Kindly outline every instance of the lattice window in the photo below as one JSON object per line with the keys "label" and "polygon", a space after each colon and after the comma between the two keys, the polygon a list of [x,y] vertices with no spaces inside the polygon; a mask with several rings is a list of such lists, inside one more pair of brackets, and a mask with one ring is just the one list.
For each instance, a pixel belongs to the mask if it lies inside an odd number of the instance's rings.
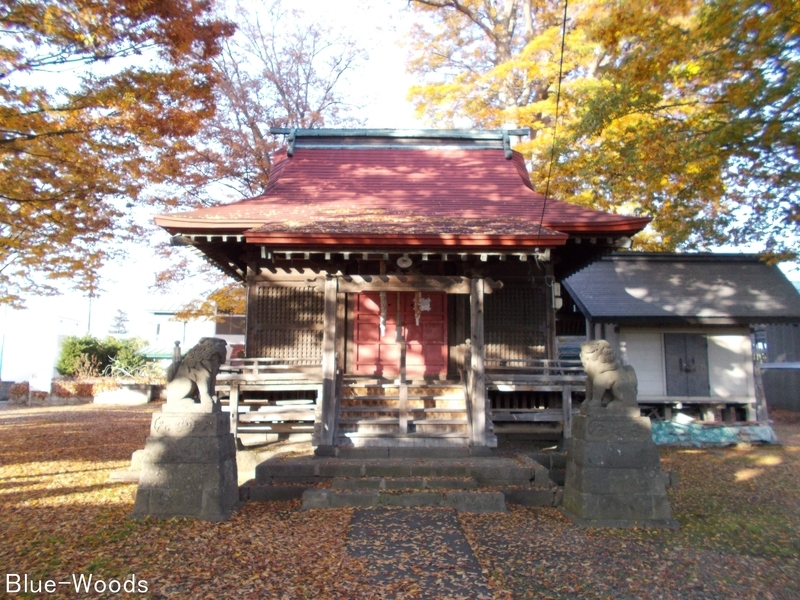
{"label": "lattice window", "polygon": [[248,324],[247,357],[265,357],[283,359],[317,361],[321,360],[321,353],[323,332],[324,296],[312,287],[282,287],[266,285],[257,285],[251,292]]}
{"label": "lattice window", "polygon": [[545,286],[534,286],[530,284],[518,284],[510,283],[498,291],[485,297],[485,356],[487,360],[516,360],[547,358],[547,305],[549,288]]}

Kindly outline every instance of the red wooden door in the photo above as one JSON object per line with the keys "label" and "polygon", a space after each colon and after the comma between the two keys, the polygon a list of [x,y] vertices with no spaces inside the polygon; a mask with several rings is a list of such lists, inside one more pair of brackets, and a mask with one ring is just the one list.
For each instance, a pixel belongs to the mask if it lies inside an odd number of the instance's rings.
{"label": "red wooden door", "polygon": [[[407,343],[407,377],[447,375],[447,307],[446,294],[424,292],[417,295],[413,292],[400,292],[402,311],[403,332]],[[399,372],[400,346],[396,339],[397,329],[397,292],[386,292],[386,328],[382,336],[380,329],[380,294],[374,291],[355,295],[354,304],[354,335],[353,346],[355,375],[396,376]],[[415,310],[415,297],[419,301]]]}

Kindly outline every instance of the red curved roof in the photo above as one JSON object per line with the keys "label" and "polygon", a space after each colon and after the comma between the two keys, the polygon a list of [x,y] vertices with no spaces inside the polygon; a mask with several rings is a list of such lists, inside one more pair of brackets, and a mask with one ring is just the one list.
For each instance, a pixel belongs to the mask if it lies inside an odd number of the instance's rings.
{"label": "red curved roof", "polygon": [[292,156],[276,157],[268,187],[262,195],[225,205],[156,217],[156,223],[172,233],[244,233],[248,242],[288,244],[313,243],[317,244],[384,243],[394,239],[397,245],[431,245],[431,239],[444,246],[548,246],[564,244],[570,233],[586,236],[630,236],[642,229],[650,219],[610,214],[548,199],[533,190],[521,154],[514,152],[509,161],[499,149],[427,148],[361,148],[297,148]]}

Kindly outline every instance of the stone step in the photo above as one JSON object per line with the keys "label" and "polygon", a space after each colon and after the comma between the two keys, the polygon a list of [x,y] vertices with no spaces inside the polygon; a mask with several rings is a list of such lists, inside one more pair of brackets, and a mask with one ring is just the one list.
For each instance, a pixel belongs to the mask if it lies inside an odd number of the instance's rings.
{"label": "stone step", "polygon": [[397,492],[374,490],[340,490],[311,488],[304,492],[302,498],[302,510],[350,507],[369,507],[388,506],[411,507],[433,506],[454,508],[462,512],[481,513],[503,513],[507,512],[504,496],[502,492],[460,491],[427,491]]}
{"label": "stone step", "polygon": [[362,490],[473,490],[478,488],[478,483],[474,478],[468,477],[337,477],[332,480],[331,489]]}
{"label": "stone step", "polygon": [[426,446],[430,447],[460,445],[468,446],[470,442],[469,432],[433,432],[419,433],[411,432],[407,433],[391,432],[386,433],[378,432],[348,432],[340,431],[337,440],[338,445],[349,446],[383,445],[388,443],[399,446]]}
{"label": "stone step", "polygon": [[[333,458],[307,457],[270,459],[257,465],[255,473],[258,484],[305,484],[329,482],[336,478],[472,478],[480,484],[502,487],[521,486],[548,488],[550,484],[547,470],[532,460],[526,464],[511,458],[502,458],[469,456],[470,448],[437,449],[437,452],[459,452],[451,458],[415,458],[410,448],[356,448],[365,458]],[[393,451],[398,458],[388,458],[389,451]],[[349,449],[339,447],[340,454]],[[387,458],[366,458],[380,455]]]}
{"label": "stone step", "polygon": [[549,451],[544,451],[540,452],[535,452],[529,453],[529,456],[536,461],[546,467],[557,469],[566,469],[567,460],[567,456],[565,452]]}
{"label": "stone step", "polygon": [[[391,496],[405,495],[405,498],[390,498],[383,502],[406,503],[411,506],[412,498],[419,503],[419,495],[406,493],[410,490],[444,493],[456,491],[475,491],[486,494],[469,485],[475,484],[475,479],[449,478],[339,478],[333,480],[330,490],[322,490],[318,488],[309,488],[305,485],[267,485],[251,482],[240,487],[240,500],[255,502],[284,501],[300,498],[310,489],[316,490],[309,495],[318,495],[321,490],[329,493],[374,491],[394,492]],[[544,507],[559,506],[563,498],[563,493],[561,489],[528,487],[509,487],[490,491],[495,492],[499,491],[503,496],[505,503],[526,506],[540,506]],[[409,481],[425,481],[428,487],[407,487]],[[375,482],[386,481],[386,488],[375,487]],[[435,487],[427,482],[439,481],[443,487]],[[346,499],[340,496],[331,503],[335,504]],[[404,506],[404,504],[382,504],[387,505]],[[359,487],[361,481],[369,482]],[[465,487],[457,487],[460,482]],[[357,499],[362,500],[363,496],[359,495]]]}
{"label": "stone step", "polygon": [[[472,447],[460,444],[434,447],[416,446],[406,446],[402,447],[382,446],[355,447],[351,446],[334,448],[332,454],[319,454],[319,456],[336,456],[342,459],[412,459],[416,460],[437,459],[468,459],[474,457],[488,457],[492,455],[491,449],[483,447]],[[331,451],[330,447],[327,452]]]}
{"label": "stone step", "polygon": [[549,470],[550,478],[553,483],[563,487],[565,483],[567,457],[565,452],[549,451],[537,452],[529,453],[528,456]]}

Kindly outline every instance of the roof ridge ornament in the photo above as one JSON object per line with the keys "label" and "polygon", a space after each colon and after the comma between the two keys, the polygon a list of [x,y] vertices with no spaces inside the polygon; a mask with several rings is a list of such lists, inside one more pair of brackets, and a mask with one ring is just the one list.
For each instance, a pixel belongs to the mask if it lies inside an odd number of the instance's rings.
{"label": "roof ridge ornament", "polygon": [[505,159],[510,160],[513,156],[513,152],[512,152],[510,139],[509,130],[503,130],[503,144]]}
{"label": "roof ridge ornament", "polygon": [[295,145],[297,134],[298,128],[292,128],[288,133],[288,145],[286,153],[288,157],[292,157],[294,153]]}
{"label": "roof ridge ornament", "polygon": [[511,146],[512,137],[531,136],[530,128],[485,130],[471,129],[313,129],[272,127],[269,132],[273,135],[286,135],[287,156],[292,157],[296,148],[333,149],[371,148],[412,149],[435,149],[453,146],[463,149],[485,150],[490,149],[503,149],[506,160],[513,157]]}

